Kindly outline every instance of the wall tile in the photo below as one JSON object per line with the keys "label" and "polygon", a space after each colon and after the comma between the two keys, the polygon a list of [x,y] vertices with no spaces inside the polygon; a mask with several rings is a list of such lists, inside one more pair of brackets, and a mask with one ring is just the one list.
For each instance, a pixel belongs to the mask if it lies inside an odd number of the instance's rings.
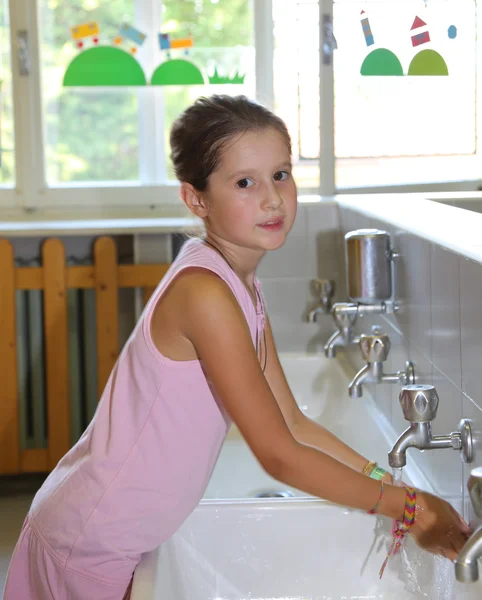
{"label": "wall tile", "polygon": [[395,277],[395,293],[401,304],[401,310],[395,317],[403,334],[427,359],[431,360],[431,252],[431,244],[427,241],[404,232],[396,231],[395,236],[395,246],[399,248],[401,256],[396,262]]}
{"label": "wall tile", "polygon": [[267,309],[274,334],[275,341],[278,351],[322,352],[324,343],[333,330],[333,323],[330,315],[324,315],[315,323],[307,323],[305,319],[306,311],[313,301],[310,291],[310,281],[306,279],[283,278],[277,279],[267,278],[260,278]]}
{"label": "wall tile", "polygon": [[431,306],[432,329],[432,362],[443,373],[461,390],[461,339],[460,316],[460,292],[459,257],[455,254],[438,246],[433,243],[431,253]]}
{"label": "wall tile", "polygon": [[469,522],[473,522],[477,520],[471,504],[467,489],[467,482],[472,468],[482,465],[482,412],[474,403],[471,398],[463,394],[462,397],[462,417],[467,418],[471,420],[472,433],[474,441],[475,454],[473,463],[469,464],[463,466],[463,486],[464,508],[464,518]]}
{"label": "wall tile", "polygon": [[308,261],[308,241],[306,227],[305,212],[302,205],[299,210],[294,224],[285,243],[279,248],[273,251],[267,252],[263,258],[257,270],[257,276],[267,278],[294,277],[310,277]]}
{"label": "wall tile", "polygon": [[341,235],[339,219],[339,214],[337,205],[327,204],[306,204],[303,208],[303,212],[305,220],[308,244],[308,264],[309,276],[337,280],[343,277],[343,272],[339,273],[339,256],[342,249],[340,242]]}
{"label": "wall tile", "polygon": [[482,408],[481,364],[482,336],[482,265],[473,261],[460,257],[460,294],[462,359],[462,389],[478,406]]}

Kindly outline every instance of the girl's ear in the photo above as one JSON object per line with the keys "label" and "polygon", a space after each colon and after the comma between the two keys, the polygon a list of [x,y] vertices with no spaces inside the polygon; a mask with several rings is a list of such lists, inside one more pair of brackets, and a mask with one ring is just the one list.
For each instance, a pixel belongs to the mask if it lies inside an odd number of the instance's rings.
{"label": "girl's ear", "polygon": [[181,198],[191,212],[195,215],[201,218],[208,216],[209,211],[206,200],[201,193],[190,184],[182,181],[180,191]]}

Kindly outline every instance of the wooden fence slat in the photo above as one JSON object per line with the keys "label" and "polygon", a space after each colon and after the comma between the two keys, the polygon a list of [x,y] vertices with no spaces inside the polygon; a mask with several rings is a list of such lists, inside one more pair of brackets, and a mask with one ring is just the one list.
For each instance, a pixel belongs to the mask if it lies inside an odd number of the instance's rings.
{"label": "wooden fence slat", "polygon": [[95,282],[96,290],[96,313],[98,392],[99,400],[119,354],[118,315],[118,288],[117,265],[117,253],[114,239],[107,237],[101,237],[94,243]]}
{"label": "wooden fence slat", "polygon": [[145,306],[149,300],[156,288],[151,286],[147,286],[143,288],[143,305]]}
{"label": "wooden fence slat", "polygon": [[48,472],[50,469],[49,451],[47,449],[36,448],[32,449],[26,449],[22,451],[21,456],[20,471],[23,473]]}
{"label": "wooden fence slat", "polygon": [[[150,287],[155,288],[170,267],[170,264],[159,264],[127,265],[120,265],[116,267],[118,280],[118,284],[120,288]],[[66,268],[67,286],[68,289],[91,289],[95,288],[95,270],[93,266],[72,266]],[[21,290],[34,290],[43,288],[43,276],[41,267],[17,267],[15,270],[15,288]]]}
{"label": "wooden fence slat", "polygon": [[1,378],[0,393],[0,473],[7,474],[18,473],[20,465],[19,434],[19,403],[17,368],[15,296],[14,256],[12,244],[7,240],[0,240],[0,370],[5,375]]}
{"label": "wooden fence slat", "polygon": [[68,354],[67,288],[66,283],[65,252],[62,242],[57,239],[48,239],[42,246],[44,293],[45,355],[47,391],[48,454],[49,458],[49,469],[53,468],[70,447],[69,383]]}
{"label": "wooden fence slat", "polygon": [[118,267],[119,287],[123,288],[124,287],[128,288],[137,287],[143,288],[146,287],[151,287],[155,288],[171,266],[168,264],[142,264],[140,265],[122,265]]}
{"label": "wooden fence slat", "polygon": [[17,267],[15,270],[15,287],[19,290],[28,290],[43,289],[43,272],[41,267]]}
{"label": "wooden fence slat", "polygon": [[[59,239],[47,239],[42,246],[42,267],[15,267],[13,250],[9,240],[0,240],[0,370],[8,374],[0,387],[0,475],[24,472],[50,471],[70,448],[70,419],[67,289],[95,289],[98,387],[99,399],[117,358],[119,351],[118,316],[118,292],[120,288],[142,288],[144,303],[149,299],[152,293],[169,268],[169,264],[117,265],[116,244],[112,238],[104,237],[97,240],[94,245],[94,265],[66,267],[64,246]],[[44,321],[48,440],[48,449],[36,448],[20,450],[18,371],[15,322],[16,290],[44,290]]]}

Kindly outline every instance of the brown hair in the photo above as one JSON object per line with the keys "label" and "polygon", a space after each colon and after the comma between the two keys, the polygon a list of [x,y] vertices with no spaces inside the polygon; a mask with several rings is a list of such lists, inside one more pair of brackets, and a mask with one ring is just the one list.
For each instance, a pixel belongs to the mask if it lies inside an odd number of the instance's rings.
{"label": "brown hair", "polygon": [[209,177],[219,165],[223,148],[234,137],[250,131],[257,131],[268,128],[273,128],[283,137],[291,155],[291,140],[285,123],[268,109],[243,96],[214,95],[210,97],[200,97],[195,103],[185,110],[173,124],[170,135],[171,157],[178,181],[190,183],[199,191],[206,191]]}

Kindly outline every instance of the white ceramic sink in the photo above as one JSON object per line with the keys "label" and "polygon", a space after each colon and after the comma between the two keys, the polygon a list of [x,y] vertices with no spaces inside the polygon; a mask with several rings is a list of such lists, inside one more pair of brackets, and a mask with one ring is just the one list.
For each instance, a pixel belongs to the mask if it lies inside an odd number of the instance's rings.
{"label": "white ceramic sink", "polygon": [[411,567],[407,570],[402,556],[398,555],[390,562],[381,581],[377,574],[384,559],[389,536],[389,521],[351,510],[347,510],[319,500],[300,498],[273,502],[254,500],[240,502],[204,501],[191,515],[176,534],[155,552],[145,557],[136,571],[131,600],[337,600],[346,599],[409,600],[413,599],[454,600],[480,597],[465,594],[470,586],[455,587],[452,563],[420,551],[410,539],[404,557],[409,557]]}

